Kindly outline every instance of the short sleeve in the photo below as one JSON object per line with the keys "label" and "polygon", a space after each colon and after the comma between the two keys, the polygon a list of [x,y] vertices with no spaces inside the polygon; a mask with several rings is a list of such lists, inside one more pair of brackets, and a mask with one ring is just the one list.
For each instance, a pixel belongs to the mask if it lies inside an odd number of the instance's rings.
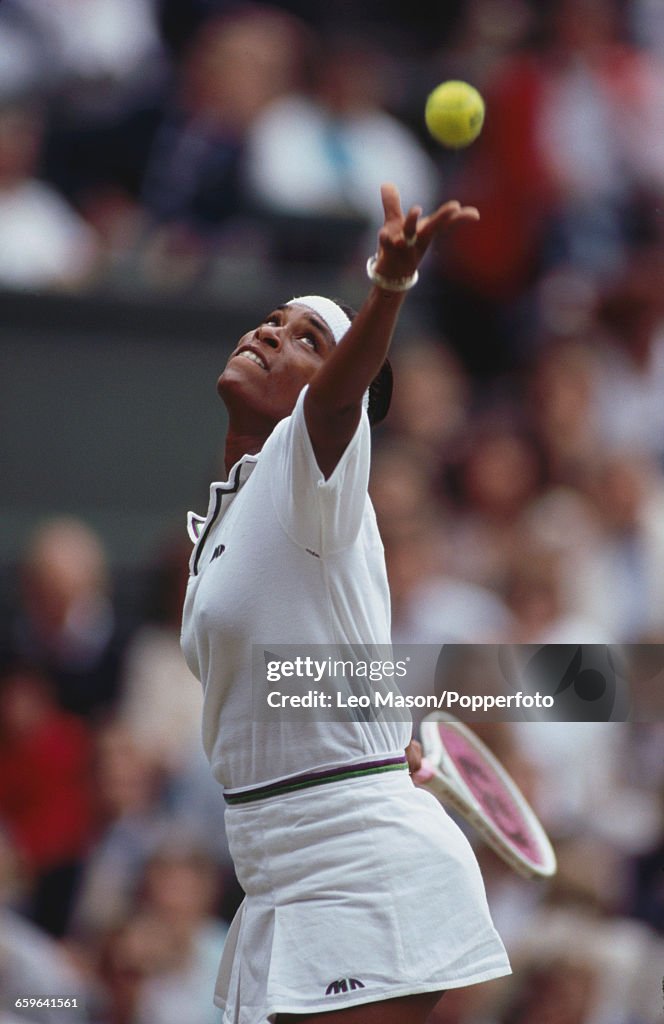
{"label": "short sleeve", "polygon": [[283,528],[295,543],[324,558],[353,544],[359,533],[368,499],[368,488],[371,452],[371,435],[367,412],[363,411],[358,427],[330,477],[326,479],[318,466],[307,428],[304,413],[305,387],[300,394],[292,415],[280,423],[265,445],[261,455],[261,463],[271,475],[271,491],[277,514]]}

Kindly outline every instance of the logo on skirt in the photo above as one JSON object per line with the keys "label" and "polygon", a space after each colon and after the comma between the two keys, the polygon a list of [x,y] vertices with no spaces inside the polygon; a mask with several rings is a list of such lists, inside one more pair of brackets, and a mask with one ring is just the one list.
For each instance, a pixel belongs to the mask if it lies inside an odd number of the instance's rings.
{"label": "logo on skirt", "polygon": [[343,978],[331,982],[327,987],[325,995],[336,995],[366,987],[360,980],[353,978]]}

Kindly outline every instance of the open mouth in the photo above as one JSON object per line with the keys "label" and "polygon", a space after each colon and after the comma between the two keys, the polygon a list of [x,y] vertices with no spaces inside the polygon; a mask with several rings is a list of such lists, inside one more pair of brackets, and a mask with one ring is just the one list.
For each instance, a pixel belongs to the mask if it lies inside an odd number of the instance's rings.
{"label": "open mouth", "polygon": [[265,372],[268,368],[267,364],[261,355],[252,349],[246,348],[240,351],[235,358],[243,357],[259,365]]}

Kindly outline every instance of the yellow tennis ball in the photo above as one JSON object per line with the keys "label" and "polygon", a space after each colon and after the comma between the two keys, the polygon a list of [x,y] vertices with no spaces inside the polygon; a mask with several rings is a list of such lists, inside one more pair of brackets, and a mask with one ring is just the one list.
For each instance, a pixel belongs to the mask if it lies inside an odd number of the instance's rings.
{"label": "yellow tennis ball", "polygon": [[484,122],[485,106],[482,96],[474,87],[462,81],[451,80],[438,85],[429,95],[425,106],[425,122],[430,133],[437,141],[450,148],[463,148],[473,142],[480,133]]}

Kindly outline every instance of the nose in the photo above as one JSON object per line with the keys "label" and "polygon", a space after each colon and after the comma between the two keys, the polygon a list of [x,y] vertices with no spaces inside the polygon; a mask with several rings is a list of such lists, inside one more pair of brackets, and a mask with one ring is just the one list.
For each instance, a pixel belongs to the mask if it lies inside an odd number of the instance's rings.
{"label": "nose", "polygon": [[265,343],[277,351],[281,346],[281,336],[279,328],[272,324],[263,324],[257,329],[256,334],[258,340]]}

